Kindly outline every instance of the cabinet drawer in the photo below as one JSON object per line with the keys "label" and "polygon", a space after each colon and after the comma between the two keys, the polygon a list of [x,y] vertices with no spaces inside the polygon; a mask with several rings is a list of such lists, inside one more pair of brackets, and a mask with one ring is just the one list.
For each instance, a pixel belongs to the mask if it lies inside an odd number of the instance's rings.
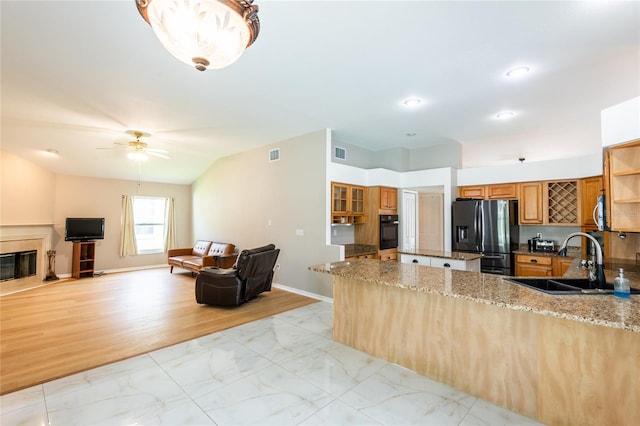
{"label": "cabinet drawer", "polygon": [[440,267],[449,268],[457,270],[466,270],[466,262],[463,260],[451,259],[441,258],[437,258],[433,257],[435,258],[431,258],[431,267]]}
{"label": "cabinet drawer", "polygon": [[430,257],[424,256],[414,255],[400,254],[400,259],[401,263],[409,263],[418,264],[426,266],[431,266]]}
{"label": "cabinet drawer", "polygon": [[517,255],[517,263],[523,263],[550,266],[552,265],[552,257],[548,256],[542,256],[522,255]]}

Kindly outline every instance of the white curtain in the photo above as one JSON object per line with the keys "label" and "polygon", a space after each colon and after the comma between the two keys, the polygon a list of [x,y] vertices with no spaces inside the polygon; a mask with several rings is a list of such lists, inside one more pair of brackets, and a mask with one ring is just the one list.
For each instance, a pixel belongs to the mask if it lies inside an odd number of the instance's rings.
{"label": "white curtain", "polygon": [[165,252],[169,249],[175,248],[176,234],[176,227],[174,209],[174,198],[168,198],[167,200],[165,220],[164,250]]}
{"label": "white curtain", "polygon": [[137,249],[134,226],[133,205],[133,200],[131,196],[123,195],[122,198],[122,226],[120,248],[120,256],[123,257],[137,254]]}

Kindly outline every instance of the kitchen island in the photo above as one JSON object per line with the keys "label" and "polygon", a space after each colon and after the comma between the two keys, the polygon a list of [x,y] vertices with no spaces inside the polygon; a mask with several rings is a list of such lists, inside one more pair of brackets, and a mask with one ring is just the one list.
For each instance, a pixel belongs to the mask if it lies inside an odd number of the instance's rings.
{"label": "kitchen island", "polygon": [[[637,378],[640,365],[640,295],[623,300],[606,295],[551,296],[505,281],[501,276],[416,265],[363,259],[312,266],[311,270],[332,275],[334,283],[334,340],[413,370],[430,378],[548,424],[633,424],[640,418],[640,382]],[[630,286],[637,287],[639,283],[634,280]]]}

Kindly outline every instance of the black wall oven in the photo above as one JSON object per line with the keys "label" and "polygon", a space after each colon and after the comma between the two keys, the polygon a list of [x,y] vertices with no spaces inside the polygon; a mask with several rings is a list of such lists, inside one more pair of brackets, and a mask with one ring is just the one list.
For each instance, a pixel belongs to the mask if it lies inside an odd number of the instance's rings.
{"label": "black wall oven", "polygon": [[390,249],[398,247],[398,227],[399,223],[398,219],[398,215],[380,215],[380,250]]}

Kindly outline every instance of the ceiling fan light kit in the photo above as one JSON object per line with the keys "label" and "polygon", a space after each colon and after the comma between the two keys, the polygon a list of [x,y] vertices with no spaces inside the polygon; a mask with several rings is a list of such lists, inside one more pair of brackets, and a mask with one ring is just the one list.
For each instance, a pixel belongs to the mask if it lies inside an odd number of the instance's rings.
{"label": "ceiling fan light kit", "polygon": [[248,46],[254,42],[258,35],[260,27],[258,16],[258,6],[253,4],[253,0],[135,0],[138,11],[152,29],[165,48],[180,61],[193,66],[200,71],[224,68],[237,60]]}

